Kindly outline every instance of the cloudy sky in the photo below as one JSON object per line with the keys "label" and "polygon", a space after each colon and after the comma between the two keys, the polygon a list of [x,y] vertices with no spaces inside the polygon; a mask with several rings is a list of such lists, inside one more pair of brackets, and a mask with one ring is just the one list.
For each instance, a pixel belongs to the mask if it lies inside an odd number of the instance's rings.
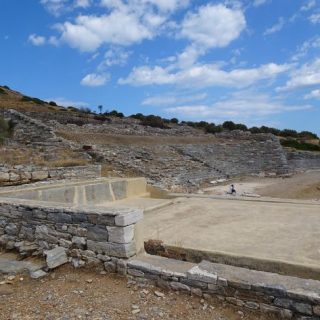
{"label": "cloudy sky", "polygon": [[186,0],[0,0],[0,84],[9,86],[24,93],[47,100],[54,100],[63,105],[88,106],[96,110],[98,105],[103,105],[104,110],[118,109],[128,115],[133,113],[156,114],[170,118],[175,117],[185,120],[203,120],[218,123],[228,120],[244,123],[250,126],[263,125],[320,132],[320,0],[222,0],[218,1]]}

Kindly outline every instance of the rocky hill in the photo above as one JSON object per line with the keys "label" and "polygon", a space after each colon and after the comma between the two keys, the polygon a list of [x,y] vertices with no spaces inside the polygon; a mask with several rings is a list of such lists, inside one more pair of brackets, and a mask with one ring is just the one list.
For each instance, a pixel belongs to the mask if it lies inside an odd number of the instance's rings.
{"label": "rocky hill", "polygon": [[[194,190],[203,184],[216,179],[236,176],[251,175],[279,175],[286,174],[291,170],[289,158],[297,162],[297,156],[293,157],[284,150],[279,142],[279,138],[271,134],[251,134],[250,132],[236,131],[207,134],[202,130],[184,124],[168,123],[165,128],[160,128],[143,125],[142,121],[131,118],[121,118],[112,116],[104,117],[94,114],[90,114],[74,108],[68,109],[50,104],[34,98],[29,98],[7,88],[1,86],[0,97],[0,107],[3,116],[7,119],[12,119],[15,123],[14,133],[7,143],[6,155],[13,150],[25,148],[35,154],[41,154],[43,164],[49,166],[55,163],[75,163],[79,161],[99,163],[103,164],[105,174],[122,176],[129,175],[145,176],[151,184],[164,188],[174,190]],[[315,167],[320,166],[320,155],[307,158],[313,163]],[[299,153],[299,166],[303,168],[304,164]],[[24,161],[29,162],[25,157]]]}

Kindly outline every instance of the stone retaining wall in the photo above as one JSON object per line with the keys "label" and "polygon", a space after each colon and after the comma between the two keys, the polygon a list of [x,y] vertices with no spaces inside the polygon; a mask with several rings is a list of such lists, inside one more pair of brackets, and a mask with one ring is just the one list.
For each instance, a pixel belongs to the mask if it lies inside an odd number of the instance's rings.
{"label": "stone retaining wall", "polygon": [[230,266],[211,263],[204,261],[198,265],[184,267],[180,267],[181,272],[167,266],[172,265],[172,261],[168,263],[170,259],[163,258],[145,262],[142,256],[142,261],[137,259],[128,261],[124,266],[123,262],[119,265],[118,270],[121,274],[125,274],[138,280],[152,281],[158,286],[170,289],[177,290],[203,297],[215,296],[221,300],[239,307],[260,311],[264,313],[271,314],[280,319],[320,320],[320,281],[302,279]]}
{"label": "stone retaining wall", "polygon": [[136,223],[143,218],[143,211],[138,209],[91,208],[90,207],[76,208],[66,207],[53,203],[44,205],[35,201],[25,200],[2,199],[0,203],[0,247],[9,250],[17,249],[22,256],[35,255],[43,255],[45,251],[55,248],[62,248],[76,267],[89,261],[103,262],[111,260],[111,257],[128,258],[136,254],[139,249],[136,239],[137,230]]}
{"label": "stone retaining wall", "polygon": [[320,152],[302,151],[287,149],[286,151],[287,161],[288,159],[288,164],[291,170],[296,171],[302,171],[316,169],[320,169]]}
{"label": "stone retaining wall", "polygon": [[11,142],[19,143],[23,145],[40,146],[57,146],[61,147],[63,145],[69,146],[72,144],[60,137],[57,137],[52,128],[40,121],[30,117],[13,109],[1,109],[0,113],[4,118],[12,120],[15,125],[13,137],[11,138]]}
{"label": "stone retaining wall", "polygon": [[90,178],[96,178],[101,176],[101,166],[99,165],[80,166],[70,167],[58,167],[54,168],[40,167],[29,165],[19,165],[11,167],[3,165],[5,166],[0,166],[0,185],[15,185],[33,182],[37,181],[66,179],[77,178],[85,179]]}

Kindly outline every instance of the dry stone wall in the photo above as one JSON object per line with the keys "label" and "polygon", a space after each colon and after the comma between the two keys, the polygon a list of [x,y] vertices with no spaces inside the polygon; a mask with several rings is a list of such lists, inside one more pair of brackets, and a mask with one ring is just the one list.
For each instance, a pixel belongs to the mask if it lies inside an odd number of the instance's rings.
{"label": "dry stone wall", "polygon": [[70,145],[70,143],[59,137],[55,134],[53,129],[42,122],[17,111],[13,109],[1,109],[1,114],[4,118],[9,119],[13,121],[15,125],[14,132],[12,139],[15,143],[19,143],[24,145],[41,146],[60,146],[63,144]]}
{"label": "dry stone wall", "polygon": [[80,179],[96,178],[101,176],[101,166],[99,165],[82,166],[68,167],[59,167],[49,168],[45,167],[20,165],[11,167],[4,165],[0,167],[0,185],[16,185],[20,184],[46,180],[56,180],[63,179],[82,178]]}
{"label": "dry stone wall", "polygon": [[56,204],[44,204],[28,200],[20,200],[15,202],[11,199],[2,199],[0,203],[0,247],[9,250],[18,250],[21,256],[38,255],[43,255],[45,251],[60,247],[64,250],[70,261],[76,266],[82,265],[89,261],[106,262],[114,258],[128,258],[136,254],[137,246],[135,239],[136,230],[136,223],[143,218],[143,211],[139,209],[121,209],[107,208],[99,209],[90,207],[76,208],[66,207]]}
{"label": "dry stone wall", "polygon": [[287,149],[286,151],[286,155],[288,160],[288,164],[291,170],[294,171],[302,171],[316,169],[320,169],[320,152],[300,151]]}
{"label": "dry stone wall", "polygon": [[320,316],[320,282],[315,280],[308,280],[264,272],[257,271],[225,265],[216,264],[204,261],[197,265],[191,266],[184,262],[178,261],[174,262],[170,259],[155,257],[146,259],[133,259],[127,262],[124,268],[122,263],[117,271],[142,282],[144,280],[152,282],[161,287],[173,290],[180,291],[208,299],[212,296],[216,296],[222,301],[235,305],[236,307],[254,310],[271,315],[279,319],[319,320]]}

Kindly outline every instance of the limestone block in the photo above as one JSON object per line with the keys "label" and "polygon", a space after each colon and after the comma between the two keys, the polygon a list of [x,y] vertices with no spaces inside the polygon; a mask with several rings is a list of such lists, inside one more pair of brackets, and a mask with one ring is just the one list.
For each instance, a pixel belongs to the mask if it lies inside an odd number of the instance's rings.
{"label": "limestone block", "polygon": [[173,290],[177,290],[178,292],[178,290],[190,292],[190,290],[191,290],[189,286],[186,285],[179,282],[172,282],[171,281],[170,286]]}
{"label": "limestone block", "polygon": [[47,179],[49,175],[48,172],[48,171],[43,170],[39,170],[37,171],[33,171],[31,174],[31,179],[34,180],[43,180]]}
{"label": "limestone block", "polygon": [[314,314],[318,316],[320,316],[320,305],[316,306],[314,306],[313,309]]}
{"label": "limestone block", "polygon": [[139,221],[143,218],[143,210],[139,209],[135,209],[137,210],[133,210],[130,212],[121,214],[116,216],[115,219],[115,225],[118,226],[126,226],[137,223]]}
{"label": "limestone block", "polygon": [[126,244],[121,244],[105,242],[98,242],[90,240],[87,240],[87,247],[88,249],[100,254],[104,254],[113,257],[124,258],[128,258],[133,256],[136,252],[135,245],[133,242]]}
{"label": "limestone block", "polygon": [[58,241],[59,246],[65,247],[66,248],[70,248],[72,244],[72,242],[68,240],[63,239],[59,239],[59,243]]}
{"label": "limestone block", "polygon": [[108,241],[108,231],[107,229],[102,227],[103,226],[90,226],[92,227],[88,227],[87,235],[87,239],[95,241],[100,242]]}
{"label": "limestone block", "polygon": [[82,237],[75,236],[73,237],[72,238],[72,242],[75,246],[79,248],[83,248],[86,244],[86,238]]}
{"label": "limestone block", "polygon": [[20,179],[24,181],[28,181],[31,180],[32,176],[31,178],[31,172],[26,171],[22,171],[21,173],[20,171]]}
{"label": "limestone block", "polygon": [[122,227],[107,227],[108,232],[109,236],[109,240],[110,242],[119,243],[128,243],[132,241],[134,237],[134,225],[128,225],[130,226]]}
{"label": "limestone block", "polygon": [[0,172],[0,183],[4,182],[8,182],[10,179],[9,173],[7,172]]}
{"label": "limestone block", "polygon": [[26,241],[15,242],[15,248],[21,253],[19,254],[23,254],[32,255],[30,254],[38,249],[38,246],[34,243]]}
{"label": "limestone block", "polygon": [[52,212],[54,213],[49,213],[47,219],[48,217],[48,220],[54,221],[54,222],[63,224],[64,223],[72,223],[72,219],[71,215],[61,212]]}
{"label": "limestone block", "polygon": [[250,301],[248,301],[245,303],[245,307],[250,308],[248,309],[258,310],[260,306],[259,305],[258,303]]}
{"label": "limestone block", "polygon": [[139,270],[133,269],[128,268],[130,269],[127,269],[127,273],[130,275],[134,276],[135,277],[144,277],[145,274],[143,274],[145,273]]}
{"label": "limestone block", "polygon": [[44,252],[45,256],[46,254],[46,259],[47,265],[49,269],[53,269],[68,262],[68,259],[66,253],[66,249],[61,247],[56,247],[56,248]]}
{"label": "limestone block", "polygon": [[12,172],[9,173],[9,178],[10,182],[15,182],[20,181],[20,175],[16,173]]}
{"label": "limestone block", "polygon": [[33,209],[33,210],[32,214],[33,218],[43,220],[47,218],[47,213],[45,211],[38,209]]}
{"label": "limestone block", "polygon": [[274,305],[275,305],[279,307],[286,308],[291,308],[293,304],[293,301],[289,299],[283,298],[275,298],[274,303],[273,301]]}
{"label": "limestone block", "polygon": [[293,307],[297,312],[307,315],[312,315],[313,313],[313,311],[311,305],[304,303],[295,303],[294,302]]}
{"label": "limestone block", "polygon": [[75,236],[82,237],[86,237],[87,235],[87,229],[85,228],[73,226],[71,225],[70,227],[69,225],[68,232],[71,234]]}
{"label": "limestone block", "polygon": [[245,303],[244,302],[243,300],[233,297],[226,297],[226,301],[234,305],[241,307],[243,307]]}
{"label": "limestone block", "polygon": [[15,236],[16,235],[19,233],[19,230],[16,224],[12,223],[9,223],[5,228],[5,232],[9,235]]}
{"label": "limestone block", "polygon": [[33,271],[30,272],[30,277],[34,279],[38,279],[43,277],[47,275],[47,273],[40,269],[39,270]]}
{"label": "limestone block", "polygon": [[199,266],[196,266],[187,271],[187,278],[191,280],[199,281],[208,283],[212,284],[216,284],[218,279],[217,275],[209,272],[205,270],[200,269]]}
{"label": "limestone block", "polygon": [[30,241],[34,241],[34,232],[32,228],[28,227],[22,226],[20,230],[19,237],[20,239],[24,239]]}

